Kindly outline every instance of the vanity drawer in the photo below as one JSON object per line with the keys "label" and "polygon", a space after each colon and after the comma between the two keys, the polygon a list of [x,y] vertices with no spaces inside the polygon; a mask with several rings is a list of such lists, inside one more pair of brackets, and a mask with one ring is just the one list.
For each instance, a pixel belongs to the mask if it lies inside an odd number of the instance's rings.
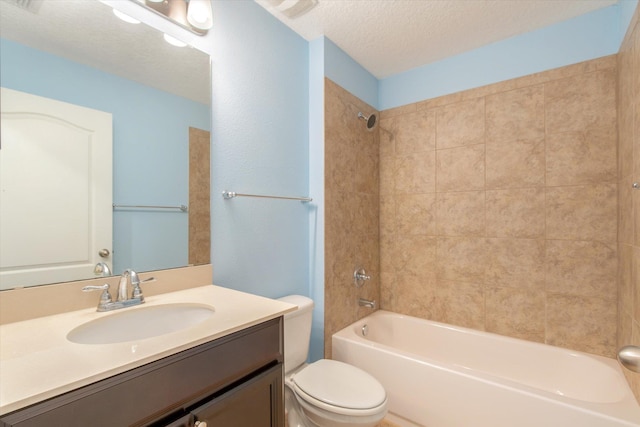
{"label": "vanity drawer", "polygon": [[136,426],[147,425],[169,416],[176,416],[197,402],[224,389],[228,390],[236,383],[250,379],[254,374],[266,367],[275,366],[283,362],[282,317],[263,323],[151,363],[9,414],[2,417],[0,425],[5,426],[36,427],[43,426]]}
{"label": "vanity drawer", "polygon": [[284,406],[282,391],[283,387],[283,365],[279,364],[257,375],[228,391],[212,396],[207,400],[194,406],[187,415],[182,415],[176,420],[164,420],[151,427],[194,427],[203,425],[208,426],[239,427],[279,427],[284,426],[284,414],[282,410]]}

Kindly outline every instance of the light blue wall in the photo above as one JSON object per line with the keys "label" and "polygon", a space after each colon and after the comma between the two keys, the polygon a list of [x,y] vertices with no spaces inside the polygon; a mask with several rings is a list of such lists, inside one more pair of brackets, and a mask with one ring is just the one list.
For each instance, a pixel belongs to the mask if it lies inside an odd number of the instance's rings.
{"label": "light blue wall", "polygon": [[620,17],[619,22],[619,37],[620,41],[619,45],[621,44],[628,29],[630,25],[631,20],[636,9],[638,5],[638,0],[620,0],[619,7],[619,13]]}
{"label": "light blue wall", "polygon": [[278,297],[293,293],[309,295],[309,213],[315,206],[296,201],[244,198],[224,200],[221,195],[223,190],[245,193],[292,196],[306,196],[309,191],[309,88],[308,43],[277,20],[254,1],[213,1],[215,23],[212,33],[212,214],[212,259],[215,284],[270,297]]}
{"label": "light blue wall", "polygon": [[315,302],[313,313],[312,333],[310,349],[310,359],[315,360],[323,358],[324,352],[324,260],[324,141],[324,114],[325,38],[319,38],[309,43],[309,184],[310,192],[314,198],[314,209],[310,211],[309,220],[309,264],[310,268],[309,289],[309,294]]}
{"label": "light blue wall", "polygon": [[355,61],[349,56],[332,41],[325,37],[321,37],[324,41],[324,64],[325,76],[357,97],[377,109],[378,101],[378,80],[362,66]]}
{"label": "light blue wall", "polygon": [[[113,148],[114,152],[113,201],[122,204],[188,204],[188,127],[192,126],[208,130],[210,122],[209,107],[105,72],[27,47],[5,39],[0,39],[0,82],[2,86],[111,113],[113,117]],[[188,215],[184,213],[147,211],[119,211],[114,211],[114,274],[130,266],[142,271],[188,264]]]}
{"label": "light blue wall", "polygon": [[620,5],[614,5],[544,28],[507,39],[458,55],[382,79],[379,83],[379,109],[382,110],[526,75],[600,57],[617,53],[620,43]]}

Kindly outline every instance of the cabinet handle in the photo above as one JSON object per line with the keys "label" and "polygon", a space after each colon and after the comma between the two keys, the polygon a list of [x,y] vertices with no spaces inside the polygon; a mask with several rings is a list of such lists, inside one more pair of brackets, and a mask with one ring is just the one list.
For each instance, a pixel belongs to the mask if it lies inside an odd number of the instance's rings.
{"label": "cabinet handle", "polygon": [[207,427],[207,423],[204,421],[196,421],[195,423],[195,427]]}

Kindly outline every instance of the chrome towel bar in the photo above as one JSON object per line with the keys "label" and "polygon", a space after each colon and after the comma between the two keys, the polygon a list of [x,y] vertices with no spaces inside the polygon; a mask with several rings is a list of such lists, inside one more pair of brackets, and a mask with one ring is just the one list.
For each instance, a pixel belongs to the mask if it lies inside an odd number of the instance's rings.
{"label": "chrome towel bar", "polygon": [[113,208],[116,209],[122,208],[125,209],[135,208],[136,209],[178,209],[183,212],[188,212],[188,206],[184,205],[174,206],[152,205],[128,205],[112,204]]}
{"label": "chrome towel bar", "polygon": [[298,200],[304,202],[310,202],[314,199],[307,197],[290,197],[282,196],[262,195],[248,194],[238,193],[230,191],[225,191],[221,192],[224,199],[231,199],[237,197],[243,197],[266,198],[275,199],[294,200]]}

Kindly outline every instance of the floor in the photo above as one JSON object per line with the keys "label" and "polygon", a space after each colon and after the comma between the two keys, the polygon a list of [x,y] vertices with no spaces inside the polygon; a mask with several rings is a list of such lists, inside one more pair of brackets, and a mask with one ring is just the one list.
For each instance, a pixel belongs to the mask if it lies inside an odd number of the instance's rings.
{"label": "floor", "polygon": [[385,419],[384,419],[375,427],[401,427],[396,424],[392,422]]}
{"label": "floor", "polygon": [[[388,420],[389,419],[385,418],[380,423],[375,426],[378,427],[404,427],[400,425]],[[285,426],[289,425],[288,424],[288,422],[286,414],[285,415]]]}
{"label": "floor", "polygon": [[397,415],[392,413],[387,413],[386,417],[375,427],[423,427]]}

